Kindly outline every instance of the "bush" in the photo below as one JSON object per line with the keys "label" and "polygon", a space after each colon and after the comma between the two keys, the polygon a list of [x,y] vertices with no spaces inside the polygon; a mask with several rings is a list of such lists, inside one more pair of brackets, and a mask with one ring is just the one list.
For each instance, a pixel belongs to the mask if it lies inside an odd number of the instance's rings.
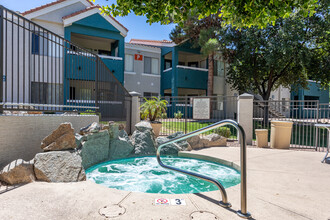
{"label": "bush", "polygon": [[167,119],[167,113],[165,112],[161,114],[161,118],[163,119]]}
{"label": "bush", "polygon": [[228,138],[232,135],[231,134],[230,128],[225,127],[222,127],[215,129],[214,132],[215,133],[226,138]]}
{"label": "bush", "polygon": [[178,113],[174,113],[174,117],[177,119],[181,119],[183,115],[184,114],[180,111],[176,112]]}

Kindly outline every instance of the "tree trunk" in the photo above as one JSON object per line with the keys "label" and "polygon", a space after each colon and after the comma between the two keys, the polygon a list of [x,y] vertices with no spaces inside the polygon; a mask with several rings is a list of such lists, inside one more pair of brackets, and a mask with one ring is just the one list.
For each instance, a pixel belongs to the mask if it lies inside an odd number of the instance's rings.
{"label": "tree trunk", "polygon": [[213,84],[214,68],[214,57],[212,52],[210,55],[209,53],[208,60],[208,81],[207,94],[208,96],[212,96],[213,94]]}
{"label": "tree trunk", "polygon": [[269,120],[269,101],[268,103],[270,95],[270,93],[269,95],[267,91],[267,94],[264,94],[262,95],[264,102],[265,100],[264,105],[264,109],[263,122],[263,126],[265,127],[267,126],[268,128]]}

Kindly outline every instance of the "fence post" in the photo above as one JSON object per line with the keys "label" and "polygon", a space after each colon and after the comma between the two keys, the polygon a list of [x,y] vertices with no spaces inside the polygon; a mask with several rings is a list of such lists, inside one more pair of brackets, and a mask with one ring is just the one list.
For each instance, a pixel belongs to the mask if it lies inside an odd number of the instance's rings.
{"label": "fence post", "polygon": [[[4,7],[0,6],[0,114],[4,113],[3,112],[3,101],[4,103],[3,94],[3,85],[4,79],[3,62],[3,52],[4,54],[3,47],[3,20],[4,22],[3,15],[3,8]],[[7,89],[6,87],[5,89]]]}
{"label": "fence post", "polygon": [[[319,146],[318,140],[318,136],[319,128],[314,126],[315,132],[315,151],[319,150],[318,149],[318,144]],[[317,124],[319,120],[319,113],[320,109],[319,100],[315,100],[317,101],[316,114],[316,123],[314,124]]]}
{"label": "fence post", "polygon": [[132,107],[131,116],[131,132],[132,134],[135,129],[135,123],[136,125],[139,121],[140,123],[140,99],[139,101],[141,94],[137,92],[134,92],[134,91],[129,93],[132,97],[132,102],[131,109]]}
{"label": "fence post", "polygon": [[189,96],[185,96],[185,114],[184,112],[185,116],[185,134],[187,134],[187,116],[188,110],[187,112],[187,107],[188,101],[187,103],[188,99],[187,101],[188,97]]}
{"label": "fence post", "polygon": [[246,142],[248,145],[252,145],[253,129],[253,100],[254,96],[250,94],[244,93],[238,97],[238,122],[243,128],[246,134]]}
{"label": "fence post", "polygon": [[[99,95],[98,88],[99,84],[98,86],[99,82],[98,83],[99,79],[99,62],[98,57],[95,57],[96,60],[95,65],[95,107],[99,107],[98,103],[99,99],[98,101]],[[100,113],[100,109],[95,109],[97,110],[95,111]]]}

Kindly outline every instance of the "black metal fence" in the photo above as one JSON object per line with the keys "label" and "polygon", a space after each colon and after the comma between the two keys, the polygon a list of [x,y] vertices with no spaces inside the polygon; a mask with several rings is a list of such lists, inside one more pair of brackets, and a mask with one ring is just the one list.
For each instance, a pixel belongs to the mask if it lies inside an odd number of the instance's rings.
{"label": "black metal fence", "polygon": [[78,46],[56,34],[33,22],[12,11],[0,6],[0,113],[7,114],[17,111],[48,113],[70,112],[75,111],[81,114],[90,114],[97,111],[101,116],[101,120],[109,120],[126,122],[130,122],[131,110],[131,96],[108,68],[97,55],[90,51]]}
{"label": "black metal fence", "polygon": [[[162,114],[161,120],[159,119],[162,123],[162,127],[160,135],[170,135],[179,131],[186,133],[205,127],[211,124],[224,119],[230,119],[237,120],[237,96],[180,96],[176,97],[161,97],[168,101],[167,107],[166,114]],[[198,99],[206,99],[209,105],[205,107],[204,111],[209,113],[209,117],[204,119],[195,118],[199,116],[194,113],[196,106],[194,108],[194,102]],[[236,129],[231,126],[228,126],[227,130],[220,131],[222,135],[224,133],[228,134],[230,140],[237,140],[237,134]],[[143,96],[140,100],[142,105],[145,101]],[[204,136],[211,132],[203,134]],[[150,99],[150,96],[145,98]]]}
{"label": "black metal fence", "polygon": [[330,123],[330,111],[329,104],[320,104],[318,100],[284,100],[278,101],[274,100],[266,101],[261,101],[254,101],[253,124],[253,138],[256,139],[255,133],[255,129],[269,129],[268,136],[270,142],[270,137],[271,121],[288,121],[293,123],[290,147],[294,148],[313,149],[317,149],[322,152],[326,149],[328,140],[328,134],[326,129],[316,128],[314,124],[321,123]]}

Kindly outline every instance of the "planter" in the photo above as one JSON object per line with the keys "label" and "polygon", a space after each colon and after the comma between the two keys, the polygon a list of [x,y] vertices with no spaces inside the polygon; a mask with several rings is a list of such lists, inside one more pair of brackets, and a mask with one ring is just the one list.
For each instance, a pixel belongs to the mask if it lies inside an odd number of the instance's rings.
{"label": "planter", "polygon": [[292,129],[293,122],[279,121],[272,121],[271,124],[271,148],[282,149],[289,149],[290,145]]}
{"label": "planter", "polygon": [[266,147],[268,147],[268,129],[257,129],[255,130],[256,138],[256,143],[257,147],[261,148]]}
{"label": "planter", "polygon": [[160,122],[150,122],[151,125],[153,129],[155,136],[158,137],[162,126],[162,123]]}

